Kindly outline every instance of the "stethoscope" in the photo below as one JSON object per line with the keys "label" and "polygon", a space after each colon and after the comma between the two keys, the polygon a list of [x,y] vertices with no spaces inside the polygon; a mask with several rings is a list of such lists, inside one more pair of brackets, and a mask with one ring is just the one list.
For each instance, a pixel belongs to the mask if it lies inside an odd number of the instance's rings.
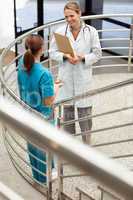
{"label": "stethoscope", "polygon": [[[88,26],[83,22],[80,23],[84,24],[83,30],[84,39],[85,41],[85,34],[86,28],[89,32],[90,34],[91,32],[90,27]],[[65,31],[65,36],[67,36],[67,35],[69,24],[67,23]],[[81,25],[81,29],[82,27],[83,25]]]}

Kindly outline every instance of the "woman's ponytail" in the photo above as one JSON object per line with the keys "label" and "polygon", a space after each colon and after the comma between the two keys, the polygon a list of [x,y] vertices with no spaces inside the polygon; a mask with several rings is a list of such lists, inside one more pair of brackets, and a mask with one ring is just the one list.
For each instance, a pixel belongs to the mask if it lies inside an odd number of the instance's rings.
{"label": "woman's ponytail", "polygon": [[44,42],[43,38],[39,35],[32,34],[28,36],[25,41],[25,47],[26,51],[24,55],[24,66],[26,69],[28,73],[29,73],[35,61],[35,57],[43,46],[44,46]]}
{"label": "woman's ponytail", "polygon": [[29,73],[31,69],[33,64],[34,64],[34,57],[30,49],[29,49],[25,52],[24,57],[24,65],[28,73]]}

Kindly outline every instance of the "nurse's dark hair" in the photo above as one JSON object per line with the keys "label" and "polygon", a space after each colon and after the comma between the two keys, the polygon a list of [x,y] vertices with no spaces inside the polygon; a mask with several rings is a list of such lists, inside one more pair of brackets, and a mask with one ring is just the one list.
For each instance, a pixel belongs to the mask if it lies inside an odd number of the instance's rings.
{"label": "nurse's dark hair", "polygon": [[25,47],[26,51],[24,55],[24,66],[26,69],[28,73],[29,73],[35,61],[35,58],[34,57],[43,46],[44,45],[44,41],[42,37],[40,35],[32,34],[28,36],[25,40]]}
{"label": "nurse's dark hair", "polygon": [[69,9],[74,11],[79,14],[81,10],[80,6],[77,2],[73,1],[69,1],[64,7],[64,11],[67,9]]}

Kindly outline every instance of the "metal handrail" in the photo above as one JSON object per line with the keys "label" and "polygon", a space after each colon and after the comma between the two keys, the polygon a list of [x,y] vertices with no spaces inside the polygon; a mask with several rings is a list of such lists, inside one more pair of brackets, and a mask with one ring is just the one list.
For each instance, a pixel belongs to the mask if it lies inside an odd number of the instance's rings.
{"label": "metal handrail", "polygon": [[133,78],[130,78],[130,79],[116,83],[111,84],[107,86],[102,87],[97,89],[93,89],[87,92],[82,94],[76,95],[73,97],[68,98],[57,102],[55,103],[55,107],[61,104],[70,103],[68,102],[79,100],[83,98],[89,97],[105,92],[113,89],[117,89],[116,88],[124,86],[128,84],[132,84],[133,82]]}
{"label": "metal handrail", "polygon": [[[2,70],[3,70],[4,74],[12,63],[13,64],[14,61],[16,61],[16,58],[10,63],[6,66],[4,67],[3,62],[3,59],[6,54],[11,47],[14,46],[17,41],[21,40],[31,33],[36,32],[45,28],[49,28],[51,27],[65,22],[65,20],[62,20],[62,21],[50,23],[34,29],[28,32],[21,36],[20,36],[16,39],[4,50],[0,59],[0,65],[3,66],[4,68],[1,67],[1,78],[2,84],[4,88],[11,97],[15,99],[19,104],[23,105],[23,107],[33,112],[34,113],[35,111],[33,110],[23,102],[20,100],[18,96],[17,97],[11,88],[10,89],[6,82],[4,76],[2,76]],[[87,93],[80,95],[77,96],[73,98],[65,99],[63,101],[57,102],[58,103],[54,105],[57,106],[60,104],[68,103],[69,102],[75,100],[79,100],[86,97],[90,97],[106,91],[129,84],[133,82],[133,79],[130,79],[123,82],[118,83],[118,85],[116,84],[112,84],[105,87],[100,88],[92,90]],[[89,16],[82,17],[83,20],[90,19],[102,19],[116,17],[132,17],[133,19],[133,14],[110,14],[109,15],[105,15]],[[112,66],[113,67],[124,66],[128,66],[128,62],[127,64],[120,64],[106,65],[95,66],[92,68],[103,68]],[[124,49],[129,49],[126,47],[105,47],[102,49],[119,49],[117,48]],[[113,30],[115,31],[119,30],[120,31],[125,31],[129,32],[130,29],[115,29]],[[98,30],[98,32],[101,32],[112,31],[113,29],[107,30]],[[106,40],[111,41],[111,39],[116,40],[116,38],[113,38],[109,39],[101,39],[101,42]],[[124,56],[119,56],[119,58],[129,57],[129,55],[127,56],[122,55]],[[128,40],[128,38],[121,38],[118,40]],[[131,66],[132,68],[133,64],[130,63],[130,68]],[[130,55],[130,58],[132,58],[132,55]],[[129,48],[132,49],[132,47]],[[19,57],[18,55],[17,59]],[[36,114],[38,114],[37,111]],[[39,145],[38,145],[39,147],[41,146]],[[109,59],[109,56],[108,57]],[[104,57],[103,58],[104,60]],[[107,60],[107,57],[106,58]]]}
{"label": "metal handrail", "polygon": [[[13,147],[6,137],[5,136],[5,140],[8,145],[12,150],[15,155],[22,161],[26,164],[27,164],[28,167],[32,167],[30,168],[34,170],[43,176],[46,176],[46,174],[41,172],[41,171],[37,169],[28,162],[26,161],[25,160],[20,154],[19,156],[19,154],[16,150],[15,151]],[[45,162],[42,163],[45,164]],[[30,153],[30,155],[31,155],[31,154]],[[37,158],[37,160],[38,160],[38,159]]]}
{"label": "metal handrail", "polygon": [[[129,106],[127,107],[120,108],[118,109],[112,110],[105,112],[103,112],[99,114],[91,115],[87,115],[84,117],[77,119],[66,121],[62,123],[61,121],[60,125],[69,125],[79,121],[79,122],[82,121],[89,119],[96,118],[97,117],[106,116],[107,115],[116,113],[128,110],[133,109],[133,106]],[[60,117],[59,119],[61,119]]]}
{"label": "metal handrail", "polygon": [[[24,34],[20,36],[11,43],[10,44],[6,49],[4,49],[1,55],[0,66],[3,66],[2,60],[3,58],[11,47],[15,45],[15,43],[16,43],[20,40],[21,40],[27,36],[27,35],[32,33],[37,32],[45,28],[48,28],[52,26],[58,25],[65,22],[65,20],[60,20],[62,21],[58,21],[46,24],[41,26],[29,31]],[[93,19],[102,19],[116,17],[129,17],[133,18],[133,14],[110,14],[106,15],[108,14],[102,14],[104,15],[99,15],[85,16],[80,18],[84,20]]]}
{"label": "metal handrail", "polygon": [[25,200],[21,197],[16,193],[8,187],[1,182],[0,183],[0,199],[3,198],[1,199],[10,200]]}
{"label": "metal handrail", "polygon": [[[65,22],[65,20],[60,20],[62,21],[58,21],[46,24],[29,31],[26,33],[22,35],[17,38],[11,43],[9,44],[7,48],[4,49],[1,55],[0,59],[0,63],[1,69],[0,67],[1,72],[0,75],[2,74],[2,70],[3,62],[4,57],[8,51],[9,51],[11,47],[15,45],[18,41],[23,39],[28,35],[32,33],[37,32],[45,28],[47,28],[57,25],[61,24]],[[102,19],[116,17],[129,17],[133,18],[133,14],[103,14],[105,15],[100,15],[84,16],[80,18],[84,20],[93,19]],[[7,87],[3,77],[0,78],[2,83],[8,92],[14,99],[18,101],[18,102],[23,104],[23,102],[11,91],[9,87]],[[107,48],[106,46],[105,50]],[[124,47],[123,47],[124,49],[126,48]],[[102,31],[101,29],[100,31]],[[132,64],[131,66],[133,66]],[[26,108],[26,105],[25,106]]]}
{"label": "metal handrail", "polygon": [[[85,171],[91,176],[93,176],[96,180],[100,182],[106,187],[108,187],[121,196],[126,198],[126,200],[132,200],[133,192],[133,174],[125,168],[119,164],[114,162],[113,160],[109,159],[100,153],[88,146],[81,143],[65,133],[64,131],[59,131],[42,119],[33,114],[32,115],[27,111],[22,108],[22,106],[17,106],[12,104],[4,98],[0,96],[0,118],[3,123],[7,126],[13,128],[11,129],[19,130],[18,134],[22,136],[27,140],[29,140],[36,145],[43,149],[47,148],[51,150],[60,156],[64,158]],[[25,116],[23,120],[22,121],[22,116]],[[15,111],[16,115],[13,115]]]}

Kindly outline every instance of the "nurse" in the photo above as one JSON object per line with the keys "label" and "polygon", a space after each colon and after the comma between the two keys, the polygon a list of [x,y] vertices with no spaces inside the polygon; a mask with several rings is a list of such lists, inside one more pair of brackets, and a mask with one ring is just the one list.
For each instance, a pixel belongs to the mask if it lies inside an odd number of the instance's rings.
{"label": "nurse", "polygon": [[[25,53],[20,60],[18,66],[18,82],[20,97],[22,100],[32,108],[44,115],[45,118],[50,121],[52,120],[52,112],[53,114],[52,106],[54,102],[55,96],[57,93],[60,85],[56,83],[56,91],[54,91],[54,83],[53,78],[51,74],[40,62],[40,58],[42,54],[44,51],[44,42],[42,37],[38,35],[32,34],[27,37],[25,41],[26,52]],[[32,144],[28,142],[28,148],[30,163],[32,167],[33,179],[34,177],[35,182],[44,183],[46,184],[47,180],[46,173],[47,175],[47,168],[45,163],[46,161],[46,153]]]}
{"label": "nurse", "polygon": [[[58,78],[63,82],[63,86],[61,89],[57,100],[62,100],[68,98],[87,92],[91,86],[92,78],[92,65],[98,61],[101,57],[102,53],[98,34],[95,28],[89,25],[85,24],[85,22],[80,19],[81,15],[81,11],[80,7],[78,3],[74,1],[70,1],[65,5],[64,10],[64,15],[67,23],[58,28],[55,32],[60,34],[65,35],[69,38],[73,48],[75,52],[75,56],[73,58],[70,54],[66,54],[59,52],[56,44],[54,36],[52,38],[50,48],[50,53],[51,59],[56,60],[60,65],[58,73]],[[68,105],[64,106],[64,121],[72,120],[75,119],[75,108],[77,108],[78,117],[81,118],[92,114],[92,101],[88,99],[82,99],[82,100],[74,102]],[[88,119],[79,122],[80,127],[83,141],[90,144],[90,140],[91,138],[89,133],[92,127],[92,119]],[[67,131],[75,135],[75,123],[72,124],[66,125],[63,128]]]}

